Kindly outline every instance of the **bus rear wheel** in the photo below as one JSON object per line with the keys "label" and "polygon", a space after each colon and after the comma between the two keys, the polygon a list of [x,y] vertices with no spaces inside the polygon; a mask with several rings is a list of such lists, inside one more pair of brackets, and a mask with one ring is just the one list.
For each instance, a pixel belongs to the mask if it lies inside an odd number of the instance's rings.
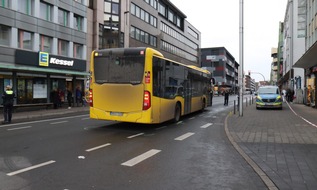
{"label": "bus rear wheel", "polygon": [[180,120],[181,114],[181,107],[179,103],[177,103],[175,107],[174,117],[173,122],[178,122]]}

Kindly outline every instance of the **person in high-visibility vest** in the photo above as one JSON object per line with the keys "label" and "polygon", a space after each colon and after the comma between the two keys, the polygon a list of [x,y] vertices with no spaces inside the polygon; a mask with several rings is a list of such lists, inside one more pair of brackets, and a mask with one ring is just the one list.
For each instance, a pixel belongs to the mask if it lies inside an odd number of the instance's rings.
{"label": "person in high-visibility vest", "polygon": [[2,122],[3,124],[10,123],[11,123],[12,115],[13,106],[15,95],[10,85],[8,85],[7,87],[6,85],[6,90],[5,90],[3,95],[2,96],[3,101],[3,105],[4,111],[3,109],[4,117],[4,121]]}

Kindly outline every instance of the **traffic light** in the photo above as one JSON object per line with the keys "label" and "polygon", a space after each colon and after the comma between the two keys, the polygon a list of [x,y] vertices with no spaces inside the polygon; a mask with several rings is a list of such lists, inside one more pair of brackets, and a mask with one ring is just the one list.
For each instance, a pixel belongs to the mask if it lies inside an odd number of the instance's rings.
{"label": "traffic light", "polygon": [[251,76],[250,74],[252,73],[249,71],[248,70],[248,75]]}

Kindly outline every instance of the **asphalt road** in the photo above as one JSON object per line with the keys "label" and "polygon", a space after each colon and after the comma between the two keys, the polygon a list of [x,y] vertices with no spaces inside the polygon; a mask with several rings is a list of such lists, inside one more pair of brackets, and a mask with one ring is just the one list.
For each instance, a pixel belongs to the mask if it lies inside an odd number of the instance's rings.
{"label": "asphalt road", "polygon": [[97,190],[114,189],[162,190],[225,189],[267,189],[263,182],[233,147],[226,136],[224,129],[224,120],[228,113],[233,110],[233,101],[237,98],[230,95],[229,106],[223,106],[223,97],[214,97],[213,106],[202,112],[198,112],[185,117],[179,123],[166,123],[158,125],[144,125],[129,123],[120,123],[105,121],[90,120],[88,114],[20,123],[15,125],[0,127],[0,190],[78,190],[99,189]]}

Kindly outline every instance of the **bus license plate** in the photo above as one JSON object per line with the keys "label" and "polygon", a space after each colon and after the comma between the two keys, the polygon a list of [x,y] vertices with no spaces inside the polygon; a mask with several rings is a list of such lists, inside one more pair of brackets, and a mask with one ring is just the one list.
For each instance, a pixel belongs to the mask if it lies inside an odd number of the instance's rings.
{"label": "bus license plate", "polygon": [[110,112],[110,115],[115,116],[122,116],[124,114],[121,112]]}

